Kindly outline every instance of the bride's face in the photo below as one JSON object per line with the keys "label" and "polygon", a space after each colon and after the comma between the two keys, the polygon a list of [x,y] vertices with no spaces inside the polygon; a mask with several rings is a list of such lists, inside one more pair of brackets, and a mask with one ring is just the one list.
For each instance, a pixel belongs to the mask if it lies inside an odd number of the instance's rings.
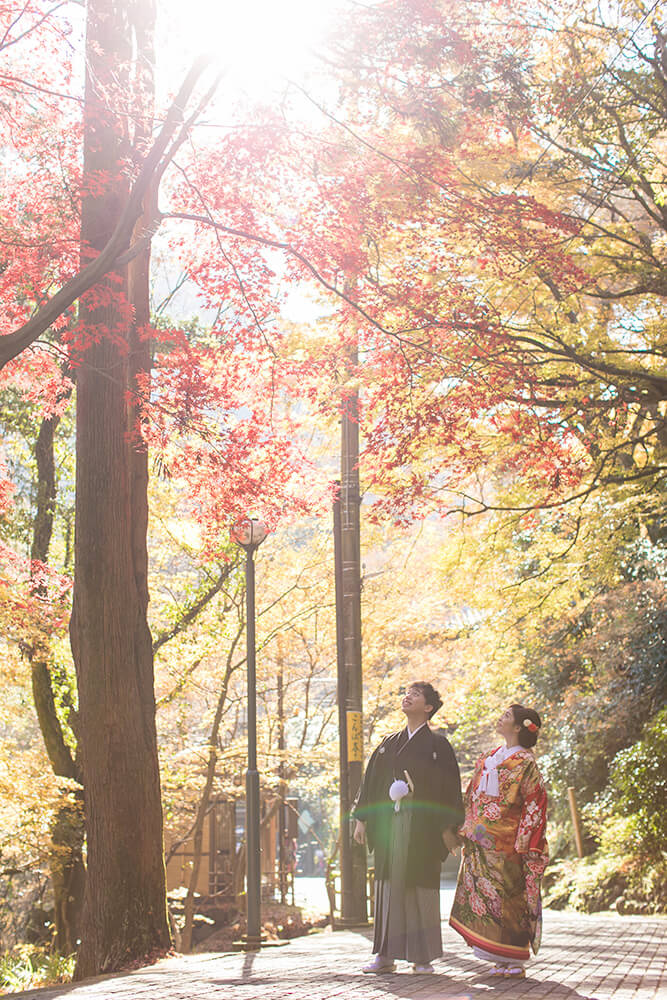
{"label": "bride's face", "polygon": [[516,723],[512,709],[508,708],[500,717],[497,722],[496,731],[506,739],[515,737],[519,733],[519,728]]}

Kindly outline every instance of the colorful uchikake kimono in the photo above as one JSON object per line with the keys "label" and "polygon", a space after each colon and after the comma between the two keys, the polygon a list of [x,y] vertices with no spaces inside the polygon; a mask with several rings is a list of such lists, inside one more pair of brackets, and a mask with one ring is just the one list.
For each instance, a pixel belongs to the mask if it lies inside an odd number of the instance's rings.
{"label": "colorful uchikake kimono", "polygon": [[530,945],[536,955],[540,944],[542,926],[540,884],[548,859],[545,835],[547,799],[543,781],[531,750],[518,747],[503,747],[478,759],[473,777],[465,793],[465,820],[460,832],[464,840],[463,857],[449,924],[459,932],[479,957],[502,964],[511,963],[520,965],[530,958]]}

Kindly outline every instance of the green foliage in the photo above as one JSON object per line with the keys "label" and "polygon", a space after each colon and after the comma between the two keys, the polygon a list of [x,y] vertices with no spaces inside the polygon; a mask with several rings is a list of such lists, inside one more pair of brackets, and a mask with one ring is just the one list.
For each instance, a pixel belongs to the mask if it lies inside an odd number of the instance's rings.
{"label": "green foliage", "polygon": [[75,955],[63,956],[56,953],[48,952],[41,948],[28,945],[22,945],[0,956],[0,992],[17,992],[33,988],[71,981],[74,972]]}
{"label": "green foliage", "polygon": [[534,644],[527,673],[538,703],[548,706],[549,725],[545,735],[543,768],[555,794],[555,818],[562,817],[566,811],[566,787],[573,784],[581,802],[590,802],[606,787],[611,763],[615,756],[639,738],[644,723],[662,703],[666,694],[667,630],[667,595],[662,581],[650,580],[623,584],[579,604],[558,620],[544,622]]}
{"label": "green foliage", "polygon": [[582,811],[600,846],[594,855],[581,860],[565,859],[552,866],[547,882],[547,904],[556,908],[568,905],[582,911],[593,912],[614,907],[620,912],[650,913],[667,911],[667,858],[665,851],[667,834],[667,708],[663,708],[644,728],[641,739],[616,754],[609,768],[609,781],[603,792]]}
{"label": "green foliage", "polygon": [[621,857],[601,850],[593,856],[582,859],[564,859],[550,865],[545,878],[545,904],[552,909],[571,907],[581,912],[598,912],[614,908],[618,913],[667,913],[667,863],[664,859],[648,863],[626,856]]}
{"label": "green foliage", "polygon": [[610,778],[605,800],[616,814],[627,818],[625,837],[630,846],[640,854],[656,860],[663,857],[667,840],[667,707],[663,709],[646,727],[641,740],[616,755],[610,769]]}
{"label": "green foliage", "polygon": [[597,912],[609,909],[626,889],[627,879],[620,871],[616,859],[598,855],[594,857],[579,860],[569,859],[552,866],[546,885],[545,903],[551,908],[558,909],[568,906],[582,912]]}

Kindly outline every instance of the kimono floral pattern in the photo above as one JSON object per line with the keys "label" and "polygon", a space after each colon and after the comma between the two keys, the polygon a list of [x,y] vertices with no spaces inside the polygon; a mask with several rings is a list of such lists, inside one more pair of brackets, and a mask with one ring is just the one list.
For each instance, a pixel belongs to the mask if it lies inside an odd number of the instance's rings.
{"label": "kimono floral pattern", "polygon": [[545,836],[546,816],[546,791],[533,755],[529,750],[519,748],[498,767],[499,795],[476,794],[488,754],[479,759],[465,797],[465,820],[460,832],[464,840],[463,857],[450,923],[468,943],[502,958],[524,961],[530,956],[530,947],[537,954],[541,936],[541,879],[548,860]]}

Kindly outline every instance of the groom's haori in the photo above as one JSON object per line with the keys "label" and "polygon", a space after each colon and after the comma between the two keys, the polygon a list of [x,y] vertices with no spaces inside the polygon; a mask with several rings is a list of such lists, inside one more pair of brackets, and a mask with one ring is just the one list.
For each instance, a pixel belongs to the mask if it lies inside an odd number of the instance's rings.
{"label": "groom's haori", "polygon": [[407,728],[385,738],[371,756],[354,810],[354,818],[366,823],[366,838],[375,858],[375,926],[373,950],[384,960],[405,959],[421,969],[442,953],[439,900],[440,871],[442,862],[448,853],[441,836],[444,830],[455,830],[464,818],[458,765],[448,740],[424,724],[409,737]]}
{"label": "groom's haori", "polygon": [[446,736],[424,725],[409,740],[407,728],[386,737],[371,756],[353,812],[354,818],[366,822],[366,833],[370,850],[375,852],[375,879],[387,879],[389,872],[389,858],[392,840],[392,822],[395,814],[394,805],[389,796],[389,788],[395,780],[405,780],[406,770],[415,788],[407,800],[402,800],[401,809],[409,806],[412,816],[406,868],[406,885],[439,888],[441,864],[448,852],[442,840],[442,830],[457,829],[464,819],[458,763]]}

